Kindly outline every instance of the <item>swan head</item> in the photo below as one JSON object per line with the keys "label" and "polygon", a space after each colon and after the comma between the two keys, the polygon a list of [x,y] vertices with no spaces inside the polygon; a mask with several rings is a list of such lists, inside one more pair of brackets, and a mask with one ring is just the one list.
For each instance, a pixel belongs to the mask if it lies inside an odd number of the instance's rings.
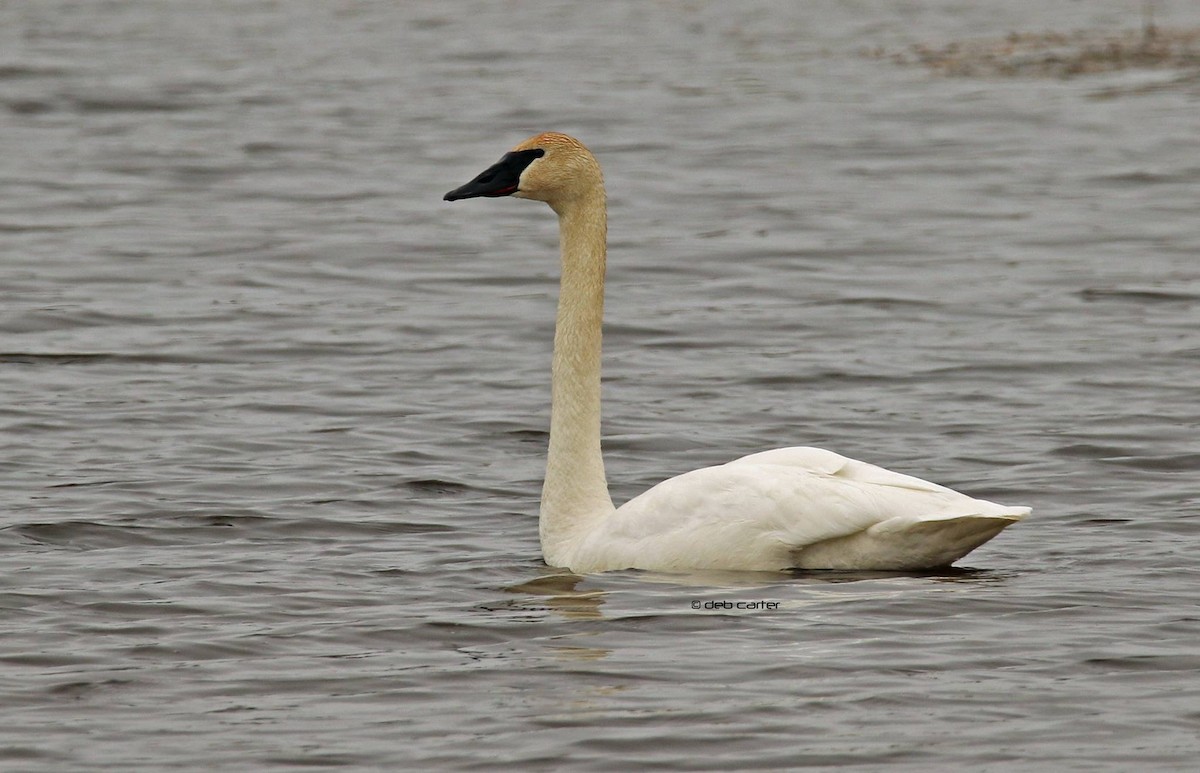
{"label": "swan head", "polygon": [[546,132],[534,136],[517,145],[497,162],[466,184],[444,195],[444,200],[451,201],[477,197],[498,197],[509,196],[544,201],[558,211],[559,204],[597,190],[603,191],[603,182],[599,164],[589,150],[575,138],[556,132]]}

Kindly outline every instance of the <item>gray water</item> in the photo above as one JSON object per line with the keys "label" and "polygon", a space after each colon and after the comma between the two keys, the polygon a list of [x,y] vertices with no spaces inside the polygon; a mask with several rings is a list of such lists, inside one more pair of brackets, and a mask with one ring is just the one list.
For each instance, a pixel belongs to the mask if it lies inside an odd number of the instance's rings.
{"label": "gray water", "polygon": [[[1034,31],[1138,29],[1141,2],[856,2],[191,2],[30,0],[0,4],[0,524],[0,770],[31,771],[522,769],[1191,770],[1200,751],[1200,480],[1200,222],[1200,86],[1192,70],[1135,67],[1074,78],[951,77],[866,52]],[[778,445],[814,444],[1036,512],[948,571],[934,574],[563,574],[540,561],[535,519],[547,430],[557,239],[553,214],[530,201],[441,201],[517,141],[546,128],[578,134],[604,163],[611,202],[604,445],[618,503],[669,475]],[[1200,27],[1200,6],[1176,0],[1156,5],[1158,26]]]}

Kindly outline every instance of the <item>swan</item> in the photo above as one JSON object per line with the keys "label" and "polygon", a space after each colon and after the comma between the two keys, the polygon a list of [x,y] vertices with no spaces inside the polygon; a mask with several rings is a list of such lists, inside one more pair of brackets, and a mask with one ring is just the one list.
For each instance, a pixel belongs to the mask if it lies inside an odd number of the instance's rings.
{"label": "swan", "polygon": [[601,448],[601,337],[607,241],[606,197],[601,169],[594,156],[577,138],[549,131],[522,142],[471,181],[444,195],[444,201],[508,196],[545,202],[559,217],[561,272],[552,361],[550,438],[539,515],[539,535],[545,563],[581,574],[633,568],[652,571],[825,569],[832,570],[920,570],[948,566],[1030,513],[1030,509],[975,499],[945,487],[816,448],[788,447],[752,454],[722,465],[700,469],[663,481],[617,508],[609,495]]}

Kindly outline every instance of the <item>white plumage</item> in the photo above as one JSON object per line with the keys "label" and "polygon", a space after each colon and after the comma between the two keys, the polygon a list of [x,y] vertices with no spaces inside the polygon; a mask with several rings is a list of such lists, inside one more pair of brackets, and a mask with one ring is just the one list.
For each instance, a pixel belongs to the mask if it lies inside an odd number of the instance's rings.
{"label": "white plumage", "polygon": [[661,570],[708,569],[775,570],[790,568],[905,570],[947,566],[1030,512],[1026,507],[1008,507],[969,497],[944,487],[816,448],[796,447],[761,452],[718,466],[700,469],[664,481],[620,507],[581,538],[562,562],[576,571],[585,572],[631,566]]}
{"label": "white plumage", "polygon": [[544,133],[525,141],[474,180],[446,195],[446,199],[509,195],[546,201],[560,217],[562,276],[554,345],[550,444],[540,514],[540,535],[546,563],[583,573],[629,568],[675,571],[695,569],[746,570],[816,569],[913,570],[947,566],[1030,513],[1030,509],[975,499],[942,486],[812,447],[777,448],[668,479],[616,509],[609,497],[600,446],[600,357],[606,251],[606,209],[602,173],[592,154],[579,141],[560,133]]}

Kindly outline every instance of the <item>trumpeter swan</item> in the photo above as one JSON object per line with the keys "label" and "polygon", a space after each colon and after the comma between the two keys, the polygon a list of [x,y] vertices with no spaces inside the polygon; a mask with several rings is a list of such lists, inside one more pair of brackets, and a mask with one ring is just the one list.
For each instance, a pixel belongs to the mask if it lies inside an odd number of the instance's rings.
{"label": "trumpeter swan", "polygon": [[763,452],[666,480],[616,509],[609,495],[601,449],[601,337],[606,251],[606,198],[600,166],[590,151],[573,137],[551,131],[527,139],[470,182],[444,195],[447,201],[479,197],[513,196],[546,202],[559,217],[562,272],[552,359],[552,410],[547,466],[541,499],[539,530],[545,562],[579,574],[631,568],[667,571],[698,569],[745,570],[818,569],[913,570],[948,566],[1029,513],[1029,508],[1001,505],[969,497],[947,488],[816,448],[794,447]]}

